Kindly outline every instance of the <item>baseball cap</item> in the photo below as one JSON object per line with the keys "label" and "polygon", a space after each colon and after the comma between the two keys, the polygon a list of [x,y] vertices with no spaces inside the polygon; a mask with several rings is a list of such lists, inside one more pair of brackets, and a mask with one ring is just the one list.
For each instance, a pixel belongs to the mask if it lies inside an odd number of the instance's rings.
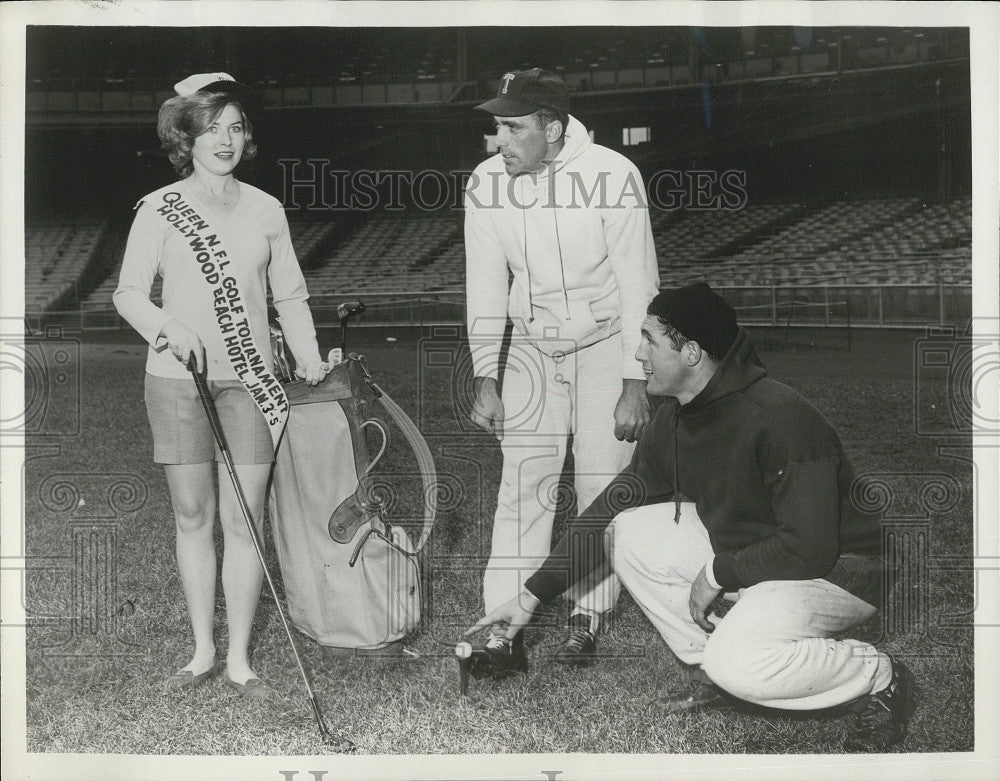
{"label": "baseball cap", "polygon": [[739,331],[735,310],[705,282],[697,282],[680,288],[663,290],[654,297],[647,309],[647,313],[658,317],[672,326],[686,338],[696,342],[711,355],[724,356],[736,340]]}
{"label": "baseball cap", "polygon": [[550,108],[567,114],[569,105],[568,92],[565,82],[552,72],[537,67],[528,70],[510,71],[503,74],[496,97],[474,108],[486,111],[496,116],[513,117],[529,115],[542,108]]}
{"label": "baseball cap", "polygon": [[248,114],[260,116],[263,108],[262,96],[257,91],[246,85],[237,81],[229,74],[223,72],[194,74],[174,85],[175,92],[184,98],[197,92],[216,92],[232,94],[240,103]]}

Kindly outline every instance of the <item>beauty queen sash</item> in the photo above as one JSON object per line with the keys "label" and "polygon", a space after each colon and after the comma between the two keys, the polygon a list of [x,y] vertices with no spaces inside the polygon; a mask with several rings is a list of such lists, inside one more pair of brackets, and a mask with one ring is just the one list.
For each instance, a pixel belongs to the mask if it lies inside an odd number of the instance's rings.
{"label": "beauty queen sash", "polygon": [[170,190],[162,193],[162,203],[153,205],[156,210],[186,241],[190,252],[190,262],[197,266],[206,284],[211,288],[214,302],[214,316],[225,345],[228,359],[237,376],[265,418],[276,449],[288,416],[289,404],[282,385],[269,369],[263,355],[253,337],[248,317],[236,279],[225,271],[230,261],[222,243],[215,230],[177,191]]}

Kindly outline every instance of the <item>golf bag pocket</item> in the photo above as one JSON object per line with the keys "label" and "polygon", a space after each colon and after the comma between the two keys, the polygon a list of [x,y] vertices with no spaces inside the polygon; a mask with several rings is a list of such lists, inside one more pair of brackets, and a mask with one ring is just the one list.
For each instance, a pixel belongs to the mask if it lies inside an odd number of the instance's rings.
{"label": "golf bag pocket", "polygon": [[362,360],[353,355],[314,387],[297,381],[285,385],[291,408],[285,431],[276,453],[269,504],[271,525],[291,620],[300,631],[330,649],[353,653],[400,650],[402,639],[418,628],[421,611],[420,571],[415,548],[404,528],[391,525],[378,498],[371,495],[369,474],[385,450],[388,436],[384,423],[369,414],[381,393],[370,380]]}
{"label": "golf bag pocket", "polygon": [[[344,624],[339,633],[350,642],[345,647],[357,650],[372,650],[402,639],[418,627],[420,616],[420,572],[409,537],[401,527],[390,526],[376,517],[359,527],[354,538],[346,548],[349,555],[348,566],[351,571],[346,577],[334,567],[326,566],[327,583],[330,591],[355,604],[369,604],[371,609],[357,612],[352,618],[350,625]],[[353,632],[353,639],[345,631]],[[374,645],[370,641],[374,638],[378,640]]]}

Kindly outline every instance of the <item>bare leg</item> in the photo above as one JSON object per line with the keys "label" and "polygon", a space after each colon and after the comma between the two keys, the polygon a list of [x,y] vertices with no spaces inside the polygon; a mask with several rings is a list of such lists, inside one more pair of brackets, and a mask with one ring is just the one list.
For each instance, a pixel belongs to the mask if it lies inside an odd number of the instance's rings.
{"label": "bare leg", "polygon": [[187,605],[195,642],[194,656],[184,668],[197,675],[211,668],[215,660],[215,647],[213,633],[215,594],[216,562],[213,534],[216,506],[213,461],[197,464],[164,465],[176,526],[176,551],[179,573]]}
{"label": "bare leg", "polygon": [[[250,665],[248,654],[249,639],[263,580],[263,571],[228,472],[223,465],[219,465],[219,498],[220,516],[224,538],[224,551],[222,571],[222,582],[226,602],[229,631],[229,642],[227,654],[227,669],[230,679],[241,684],[256,676]],[[236,465],[236,472],[263,545],[262,522],[265,494],[271,464]]]}

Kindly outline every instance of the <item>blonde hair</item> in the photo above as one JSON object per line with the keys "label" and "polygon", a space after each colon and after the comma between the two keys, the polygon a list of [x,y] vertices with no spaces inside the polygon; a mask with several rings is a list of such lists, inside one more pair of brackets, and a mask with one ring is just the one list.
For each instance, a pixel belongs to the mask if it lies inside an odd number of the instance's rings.
{"label": "blonde hair", "polygon": [[251,160],[255,157],[257,148],[252,136],[253,127],[239,101],[229,93],[199,91],[187,96],[176,96],[165,101],[159,110],[157,130],[161,143],[180,178],[187,178],[193,172],[192,151],[195,139],[206,131],[228,105],[234,105],[239,111],[244,125],[245,143],[241,160]]}

